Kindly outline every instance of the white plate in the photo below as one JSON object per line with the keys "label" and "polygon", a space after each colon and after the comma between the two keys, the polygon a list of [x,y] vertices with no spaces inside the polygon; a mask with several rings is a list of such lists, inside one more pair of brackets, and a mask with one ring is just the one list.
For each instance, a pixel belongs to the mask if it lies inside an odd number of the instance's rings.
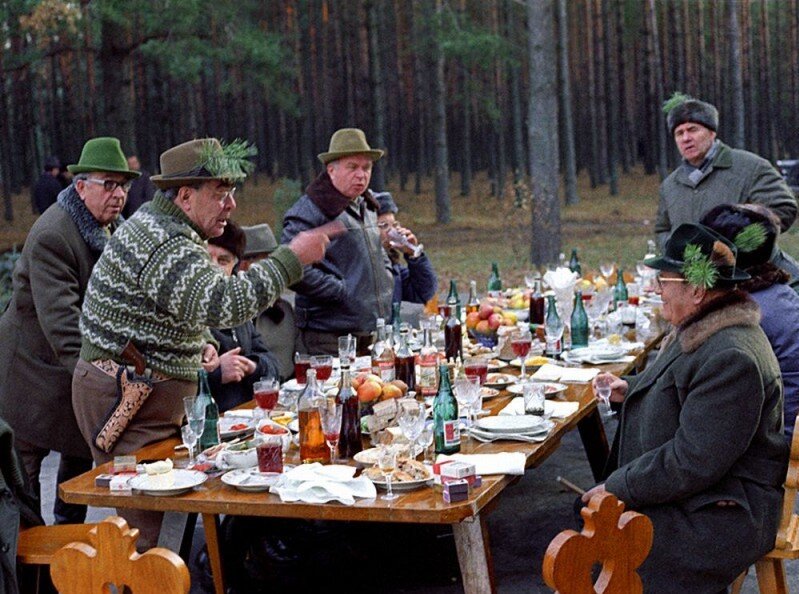
{"label": "white plate", "polygon": [[489,359],[488,364],[488,372],[496,371],[505,367],[507,367],[507,363],[499,359]]}
{"label": "white plate", "polygon": [[[373,448],[368,448],[357,453],[353,456],[353,460],[365,466],[372,466],[378,463],[378,447],[371,447]],[[392,447],[396,447],[398,454],[406,455],[408,450],[408,444],[407,442],[403,444],[392,444]],[[421,446],[417,445],[415,449],[418,455],[422,450]]]}
{"label": "white plate", "polygon": [[485,399],[489,399],[497,396],[501,393],[498,389],[490,388],[492,387],[482,386],[481,389],[481,396]]}
{"label": "white plate", "polygon": [[518,378],[514,375],[499,373],[488,373],[486,379],[484,386],[502,389],[511,384],[516,383]]}
{"label": "white plate", "polygon": [[[229,417],[224,416],[219,418],[218,425],[220,434],[220,438],[224,440],[245,435],[254,431],[254,420],[250,418],[237,417],[233,416]],[[233,430],[233,427],[239,425],[245,425],[245,427]]]}
{"label": "white plate", "polygon": [[222,475],[221,478],[222,482],[239,490],[253,492],[268,490],[270,486],[276,482],[281,473],[262,473],[258,471],[257,466],[252,468],[244,468],[232,470]]}
{"label": "white plate", "polygon": [[570,350],[570,356],[574,358],[608,360],[617,359],[626,355],[627,353],[626,349],[620,347],[610,346],[592,346]]}
{"label": "white plate", "polygon": [[178,469],[174,469],[174,482],[172,486],[165,487],[154,485],[150,476],[145,474],[137,476],[131,479],[130,484],[131,488],[139,491],[146,495],[157,496],[170,496],[182,494],[187,492],[206,481],[208,477],[205,473],[196,470]]}
{"label": "white plate", "polygon": [[[568,389],[568,386],[560,383],[550,382],[541,382],[545,387],[545,397],[552,397]],[[507,387],[507,391],[513,394],[519,395],[523,395],[523,384],[516,383]]]}
{"label": "white plate", "polygon": [[518,416],[504,415],[498,415],[478,419],[475,424],[478,428],[487,431],[502,433],[531,433],[537,430],[544,424],[545,420],[541,417],[529,415]]}

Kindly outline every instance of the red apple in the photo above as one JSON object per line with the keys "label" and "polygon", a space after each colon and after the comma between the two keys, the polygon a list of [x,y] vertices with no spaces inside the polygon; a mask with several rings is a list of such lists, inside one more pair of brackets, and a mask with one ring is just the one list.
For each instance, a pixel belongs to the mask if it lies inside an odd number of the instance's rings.
{"label": "red apple", "polygon": [[495,330],[499,328],[500,325],[502,325],[503,318],[501,314],[497,313],[493,313],[488,319],[488,323],[491,330]]}
{"label": "red apple", "polygon": [[479,316],[481,320],[487,320],[494,312],[493,308],[490,304],[484,303],[480,305],[479,312]]}

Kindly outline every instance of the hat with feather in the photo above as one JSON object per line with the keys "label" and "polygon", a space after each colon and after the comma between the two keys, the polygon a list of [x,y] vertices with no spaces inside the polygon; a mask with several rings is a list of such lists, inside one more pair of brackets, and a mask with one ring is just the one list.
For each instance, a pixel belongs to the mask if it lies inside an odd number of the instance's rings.
{"label": "hat with feather", "polygon": [[257,154],[257,149],[245,141],[237,139],[227,145],[214,138],[204,138],[191,140],[169,149],[161,154],[160,159],[161,174],[150,177],[152,181],[160,190],[214,180],[218,180],[233,184],[243,181],[254,168],[254,164],[249,159]]}

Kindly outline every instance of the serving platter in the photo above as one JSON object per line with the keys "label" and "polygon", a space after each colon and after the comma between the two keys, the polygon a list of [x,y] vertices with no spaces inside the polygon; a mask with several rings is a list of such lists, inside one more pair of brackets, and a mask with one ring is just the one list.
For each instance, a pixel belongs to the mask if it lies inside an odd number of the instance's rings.
{"label": "serving platter", "polygon": [[130,480],[130,487],[146,495],[155,496],[170,496],[179,495],[187,492],[198,486],[206,481],[208,477],[205,473],[196,470],[180,469],[176,469],[172,471],[174,474],[174,483],[169,486],[162,486],[157,484],[151,476],[145,474],[134,477]]}
{"label": "serving platter", "polygon": [[475,426],[479,429],[490,432],[507,434],[520,433],[530,434],[539,430],[544,426],[546,421],[542,417],[529,415],[497,415],[479,419],[475,422]]}
{"label": "serving platter", "polygon": [[[545,397],[553,397],[567,390],[568,386],[562,383],[550,382],[536,382],[543,384],[545,388]],[[507,387],[507,391],[513,394],[519,395],[523,395],[523,384],[519,383]]]}
{"label": "serving platter", "polygon": [[250,468],[241,468],[229,471],[221,476],[222,482],[241,491],[250,492],[258,492],[268,490],[277,480],[282,474],[270,472],[262,473],[255,467]]}

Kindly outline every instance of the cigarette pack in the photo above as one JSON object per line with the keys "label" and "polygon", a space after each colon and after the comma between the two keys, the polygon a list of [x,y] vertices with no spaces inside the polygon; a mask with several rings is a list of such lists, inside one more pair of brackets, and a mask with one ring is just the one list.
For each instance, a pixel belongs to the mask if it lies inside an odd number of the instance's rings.
{"label": "cigarette pack", "polygon": [[95,476],[95,486],[102,488],[109,488],[112,479],[114,475],[110,473],[103,473]]}
{"label": "cigarette pack", "polygon": [[456,480],[443,484],[443,497],[446,502],[452,503],[468,499],[469,491],[469,485],[467,481],[463,480]]}
{"label": "cigarette pack", "polygon": [[433,471],[434,475],[439,476],[441,475],[441,468],[445,465],[451,464],[455,460],[442,460],[434,462],[433,467]]}
{"label": "cigarette pack", "polygon": [[111,471],[113,474],[117,474],[131,472],[135,472],[137,463],[135,456],[129,455],[125,455],[123,456],[115,456],[113,460]]}
{"label": "cigarette pack", "polygon": [[446,503],[454,503],[467,500],[468,498],[468,493],[457,493],[451,494],[445,490],[443,493],[443,498]]}
{"label": "cigarette pack", "polygon": [[109,488],[111,492],[131,492],[130,480],[134,477],[137,476],[136,473],[122,473],[113,476],[110,481]]}
{"label": "cigarette pack", "polygon": [[462,478],[476,474],[475,473],[475,466],[469,463],[456,461],[441,467],[441,477]]}
{"label": "cigarette pack", "polygon": [[480,475],[471,475],[461,478],[448,477],[443,475],[440,478],[440,483],[443,485],[451,484],[451,483],[459,481],[466,481],[470,488],[479,488],[482,484],[482,479]]}

